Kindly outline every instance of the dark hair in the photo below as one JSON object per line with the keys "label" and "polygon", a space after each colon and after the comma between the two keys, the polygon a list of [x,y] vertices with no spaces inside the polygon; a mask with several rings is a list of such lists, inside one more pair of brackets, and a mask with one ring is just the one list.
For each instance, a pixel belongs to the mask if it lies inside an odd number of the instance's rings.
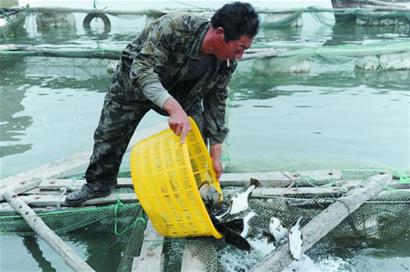
{"label": "dark hair", "polygon": [[252,38],[257,34],[259,27],[259,17],[254,8],[248,3],[238,2],[233,3],[225,4],[222,8],[218,9],[212,17],[211,20],[211,26],[215,29],[221,26],[224,30],[225,38],[226,41],[235,40],[239,39],[243,34]]}

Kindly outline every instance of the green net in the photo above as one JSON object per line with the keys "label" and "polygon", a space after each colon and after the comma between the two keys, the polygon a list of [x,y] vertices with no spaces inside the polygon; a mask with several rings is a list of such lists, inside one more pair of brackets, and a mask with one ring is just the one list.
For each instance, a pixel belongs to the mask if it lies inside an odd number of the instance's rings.
{"label": "green net", "polygon": [[297,26],[295,27],[301,26],[301,22],[303,11],[304,10],[299,10],[294,12],[286,13],[281,13],[265,14],[262,19],[262,24],[264,28],[271,28],[286,27]]}
{"label": "green net", "polygon": [[[407,211],[410,206],[410,191],[407,189],[396,189],[391,186],[387,186],[384,191],[374,198],[366,202],[357,210],[347,218],[335,229],[330,233],[330,237],[337,238],[362,239],[368,241],[384,241],[395,238],[407,230],[410,222],[410,215]],[[351,169],[347,169],[342,172],[343,179],[339,181],[318,182],[311,177],[306,176],[302,178],[300,182],[307,183],[314,187],[327,188],[338,188],[335,193],[330,193],[323,195],[313,194],[284,195],[262,199],[252,199],[250,203],[251,207],[258,215],[255,219],[253,236],[261,235],[263,230],[267,229],[268,224],[270,217],[275,216],[281,219],[288,226],[295,222],[298,217],[303,216],[305,223],[309,221],[315,216],[346,193],[345,184],[350,181],[359,181],[359,185],[365,182],[372,176],[380,172],[380,169],[355,170]],[[405,184],[409,186],[409,176],[405,173],[395,173],[394,185]],[[230,190],[225,190],[227,199],[229,198]],[[298,181],[293,186],[298,187]],[[233,188],[233,192],[239,188]]]}
{"label": "green net", "polygon": [[[45,222],[45,224],[58,234],[64,234],[76,230],[83,229],[83,230],[100,232],[107,231],[113,231],[115,227],[118,231],[118,234],[123,233],[125,229],[134,223],[141,208],[138,203],[133,203],[129,204],[122,204],[121,208],[116,208],[116,205],[101,206],[77,208],[63,208],[60,210],[51,211],[46,209],[40,210],[36,210],[37,215]],[[25,221],[16,211],[0,211],[0,227],[1,233],[29,234],[34,232]]]}
{"label": "green net", "polygon": [[408,42],[384,41],[365,44],[350,44],[335,46],[322,46],[314,48],[306,48],[291,50],[280,53],[273,57],[254,60],[252,64],[253,69],[259,73],[268,74],[283,72],[309,72],[311,68],[312,62],[323,64],[340,64],[352,61],[355,61],[355,66],[357,69],[370,70],[410,70],[410,51]]}

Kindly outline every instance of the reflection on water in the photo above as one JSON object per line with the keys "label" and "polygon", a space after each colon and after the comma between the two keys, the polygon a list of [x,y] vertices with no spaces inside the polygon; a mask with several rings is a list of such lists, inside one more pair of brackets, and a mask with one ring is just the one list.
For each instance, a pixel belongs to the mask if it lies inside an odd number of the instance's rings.
{"label": "reflection on water", "polygon": [[24,73],[26,66],[21,58],[15,58],[10,61],[0,60],[0,124],[0,158],[6,156],[25,152],[31,148],[32,143],[27,143],[21,142],[20,136],[24,135],[26,130],[32,123],[32,116],[17,114],[25,110],[22,101],[25,96],[25,92],[28,87],[27,82],[24,82]]}
{"label": "reflection on water", "polygon": [[[366,71],[355,69],[351,66],[347,65],[347,69],[352,71],[340,70],[329,71],[333,65],[324,65],[330,67],[327,69],[322,66],[320,73],[310,72],[312,73],[273,73],[270,75],[262,74],[258,71],[251,69],[246,69],[253,66],[251,62],[247,62],[237,70],[231,85],[231,89],[230,97],[233,99],[265,99],[272,98],[283,95],[288,96],[295,94],[293,92],[285,92],[275,87],[279,86],[296,85],[323,86],[329,86],[328,93],[334,93],[337,88],[352,88],[363,85],[374,88],[401,91],[408,94],[410,87],[410,71]],[[343,69],[343,66],[337,65],[335,66]],[[305,90],[294,91],[301,92]]]}
{"label": "reflection on water", "polygon": [[386,26],[382,27],[372,26],[362,26],[354,24],[349,25],[336,23],[332,28],[332,32],[331,39],[327,40],[323,45],[330,46],[362,42],[366,40],[390,40],[393,38],[410,38],[410,27],[401,25],[402,26]]}
{"label": "reflection on water", "polygon": [[38,239],[37,236],[30,235],[27,235],[23,236],[23,243],[27,250],[31,255],[33,258],[37,263],[39,268],[43,271],[56,271],[56,270],[49,261],[45,258],[41,249],[38,243]]}
{"label": "reflection on water", "polygon": [[[0,157],[8,156],[23,153],[31,149],[34,144],[21,139],[26,135],[27,130],[33,123],[33,116],[29,116],[23,104],[23,99],[27,98],[27,90],[37,86],[38,90],[37,95],[50,95],[47,89],[57,90],[63,88],[87,90],[95,92],[105,92],[109,81],[109,76],[105,73],[108,61],[104,60],[73,59],[36,57],[28,58],[14,58],[4,58],[0,59],[0,104],[1,108],[0,121],[0,140],[1,144],[0,149]],[[25,103],[29,105],[35,102],[31,99]],[[65,97],[64,91],[60,92],[55,93]],[[48,112],[52,113],[54,109],[50,108]],[[59,101],[64,101],[65,99],[59,97]]]}

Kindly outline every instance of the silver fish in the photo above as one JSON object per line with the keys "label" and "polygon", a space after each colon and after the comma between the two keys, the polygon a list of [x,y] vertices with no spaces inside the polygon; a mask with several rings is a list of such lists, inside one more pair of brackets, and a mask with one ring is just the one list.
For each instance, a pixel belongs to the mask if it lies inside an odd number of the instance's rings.
{"label": "silver fish", "polygon": [[215,217],[219,220],[221,220],[225,218],[225,217],[235,215],[247,210],[249,206],[249,196],[256,186],[253,184],[247,188],[244,192],[238,193],[231,198],[229,209],[224,213],[218,216]]}
{"label": "silver fish", "polygon": [[240,235],[244,238],[246,238],[248,236],[252,229],[251,224],[250,224],[252,219],[257,215],[254,211],[250,211],[243,219],[243,226],[244,226],[242,231]]}
{"label": "silver fish", "polygon": [[270,219],[269,226],[269,231],[270,233],[273,237],[275,246],[277,246],[283,242],[285,241],[285,237],[287,236],[288,232],[288,230],[284,227],[279,219],[275,217],[271,217]]}
{"label": "silver fish", "polygon": [[302,233],[300,229],[300,223],[302,219],[302,217],[301,217],[296,221],[295,225],[294,223],[289,230],[288,240],[289,244],[289,248],[291,256],[296,260],[298,260],[301,258],[303,251],[302,253],[302,248],[303,240]]}
{"label": "silver fish", "polygon": [[230,214],[232,215],[237,214],[248,209],[249,205],[249,196],[254,189],[255,189],[255,185],[250,185],[245,192],[239,193],[234,196],[231,200],[231,205]]}

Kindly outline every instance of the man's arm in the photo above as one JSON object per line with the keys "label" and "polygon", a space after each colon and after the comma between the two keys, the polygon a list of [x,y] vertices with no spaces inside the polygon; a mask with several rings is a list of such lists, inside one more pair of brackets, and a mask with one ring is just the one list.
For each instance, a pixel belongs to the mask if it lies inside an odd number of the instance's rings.
{"label": "man's arm", "polygon": [[185,139],[187,134],[191,129],[189,122],[188,117],[186,113],[183,109],[181,105],[173,98],[171,96],[165,103],[163,108],[169,115],[170,116],[168,121],[169,127],[173,130],[176,135],[181,136],[181,143],[183,143]]}
{"label": "man's arm", "polygon": [[135,58],[131,67],[130,78],[136,81],[138,85],[142,88],[144,95],[155,104],[166,111],[169,115],[169,125],[176,135],[181,136],[181,142],[183,142],[190,128],[187,115],[180,105],[168,92],[161,83],[159,76],[156,71],[160,70],[164,66],[174,49],[176,41],[175,31],[172,27],[173,23],[171,18],[163,18],[163,19],[149,26],[147,30],[147,35],[144,47],[140,51]]}
{"label": "man's arm", "polygon": [[144,42],[143,46],[135,56],[130,71],[130,79],[138,85],[142,89],[145,96],[154,103],[161,108],[163,108],[164,104],[171,96],[161,83],[158,73],[167,62],[175,47],[177,40],[174,29],[172,29],[172,18],[166,16],[152,23],[145,28],[142,34],[144,37]]}
{"label": "man's arm", "polygon": [[219,179],[223,171],[222,163],[221,159],[222,153],[222,144],[215,144],[211,146],[210,150],[210,154],[213,164],[216,175],[217,178]]}

